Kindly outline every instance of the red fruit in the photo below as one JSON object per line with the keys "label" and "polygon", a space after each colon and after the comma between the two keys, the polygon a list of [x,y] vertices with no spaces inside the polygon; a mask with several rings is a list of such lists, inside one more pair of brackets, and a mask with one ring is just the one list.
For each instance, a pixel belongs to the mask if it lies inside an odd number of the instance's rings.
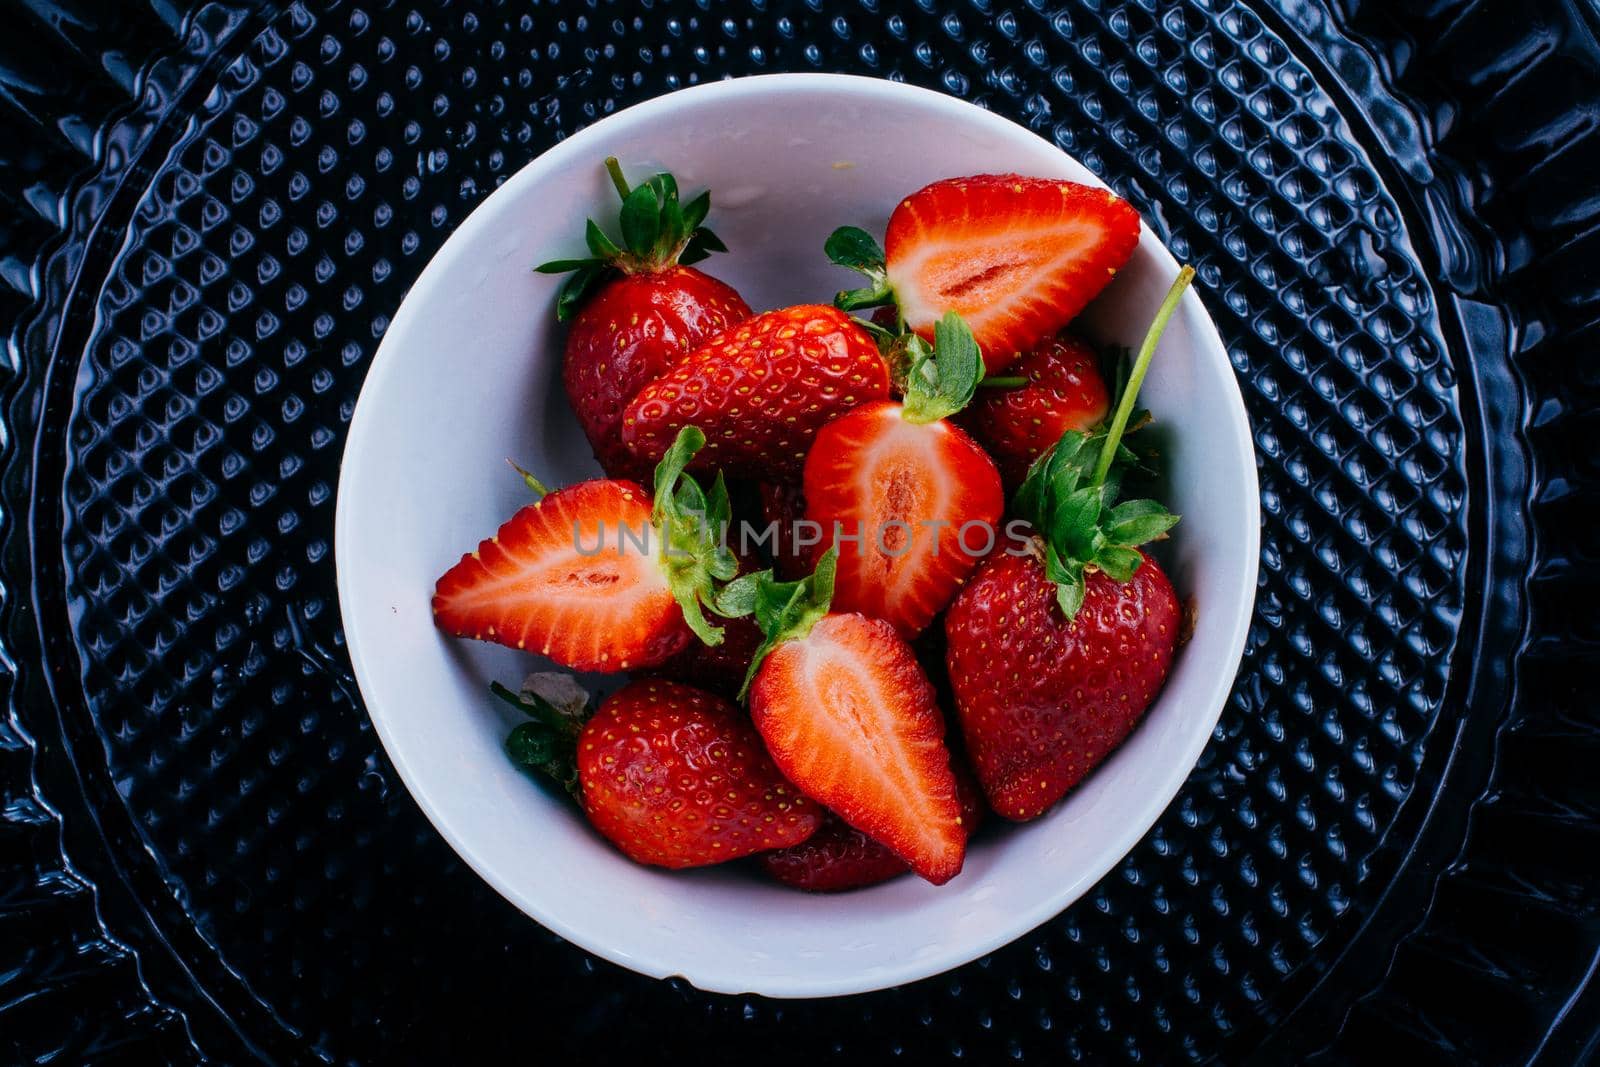
{"label": "red fruit", "polygon": [[609,158],[605,166],[623,203],[617,221],[622,243],[614,242],[593,219],[586,224],[587,258],[555,260],[538,266],[539,272],[569,274],[555,305],[558,320],[572,323],[566,344],[563,380],[568,398],[606,475],[649,482],[653,462],[641,462],[621,444],[622,411],[634,394],[708,337],[749,316],[751,310],[732,287],[687,266],[725,247],[703,224],[711,207],[709,192],[682,203],[673,176],[662,172],[630,189],[616,158]]}
{"label": "red fruit", "polygon": [[945,419],[922,423],[907,421],[903,404],[885,401],[866,405],[822,428],[807,459],[803,485],[807,518],[821,524],[825,539],[861,534],[860,542],[840,540],[833,604],[839,611],[855,611],[889,621],[905,637],[915,636],[942,610],[980,560],[1004,536],[998,525],[1004,506],[1003,486],[993,463],[969,435]]}
{"label": "red fruit", "polygon": [[1070,623],[1057,604],[1057,589],[1037,556],[997,554],[985,562],[952,604],[946,617],[947,666],[969,754],[993,810],[1005,818],[1024,821],[1041,815],[1095,768],[1131,731],[1157,695],[1169,671],[1179,632],[1180,610],[1173,588],[1159,566],[1141,552],[1142,561],[1130,580],[1123,584],[1092,568],[1086,576],[1084,602]]}
{"label": "red fruit", "polygon": [[[826,892],[842,891],[880,883],[908,871],[908,867],[886,847],[827,812],[817,833],[801,844],[761,855],[758,860],[767,874],[778,882],[809,891]],[[964,827],[969,839],[981,820],[984,808],[981,793],[970,772],[958,758],[953,766]]]}
{"label": "red fruit", "polygon": [[870,334],[843,313],[829,306],[804,305],[760,314],[710,339],[637,394],[625,410],[622,433],[627,446],[642,460],[653,463],[663,455],[680,429],[691,424],[703,430],[708,441],[693,469],[722,469],[729,477],[797,475],[816,432],[828,421],[864,402],[888,397],[888,371]]}
{"label": "red fruit", "polygon": [[814,833],[820,822],[820,810],[782,777],[743,714],[730,701],[665,679],[634,681],[608,698],[583,728],[576,748],[583,807],[596,828],[636,862],[674,868],[712,864],[801,842]]}
{"label": "red fruit", "polygon": [[[611,672],[658,665],[686,647],[693,638],[659,561],[659,536],[651,525],[651,498],[630,481],[593,480],[556,491],[522,509],[439,579],[432,604],[436,625],[453,635],[491,641],[544,655],[574,670]],[[647,552],[638,544],[647,530],[650,541]]]}
{"label": "red fruit", "polygon": [[799,546],[796,542],[796,524],[805,518],[806,504],[802,489],[798,481],[792,482],[761,482],[758,487],[763,524],[774,529],[771,551],[776,573],[785,580],[798,580],[814,568],[818,545]]}
{"label": "red fruit", "polygon": [[809,796],[828,807],[851,826],[879,841],[927,881],[942,885],[961,870],[966,840],[949,754],[943,742],[944,724],[930,685],[910,648],[886,622],[852,614],[826,614],[803,634],[780,642],[761,664],[750,692],[750,715],[779,769]]}
{"label": "red fruit", "polygon": [[963,423],[995,459],[1006,485],[1013,488],[1021,482],[1031,464],[1054,445],[1067,430],[1087,431],[1104,420],[1109,410],[1109,395],[1093,348],[1078,338],[1062,334],[1038,342],[1007,370],[1009,374],[1028,378],[1028,383],[1019,387],[982,389],[964,414]]}
{"label": "red fruit", "polygon": [[750,308],[732,287],[693,268],[670,265],[650,272],[622,275],[604,285],[577,308],[567,336],[562,380],[569,400],[603,470],[611,477],[636,479],[648,483],[652,464],[635,457],[623,444],[621,430],[624,408],[638,391],[711,336],[751,316]]}
{"label": "red fruit", "polygon": [[1129,259],[1139,239],[1140,220],[1131,205],[1108,191],[1066,181],[1006,175],[982,175],[938,181],[904,199],[893,212],[886,231],[887,277],[906,323],[925,339],[932,339],[934,323],[949,310],[959,313],[973,330],[991,374],[1003,369],[1038,339],[1054,334],[1074,318]]}

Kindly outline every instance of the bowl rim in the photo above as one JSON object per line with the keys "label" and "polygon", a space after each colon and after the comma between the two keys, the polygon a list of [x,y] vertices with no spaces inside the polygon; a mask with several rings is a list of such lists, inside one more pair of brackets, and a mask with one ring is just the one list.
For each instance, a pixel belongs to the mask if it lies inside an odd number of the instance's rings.
{"label": "bowl rim", "polygon": [[[1072,905],[1127,856],[1176,797],[1210,739],[1236,678],[1254,611],[1260,552],[1259,482],[1253,461],[1239,474],[1250,481],[1244,496],[1255,508],[1244,528],[1242,594],[1233,607],[1226,653],[1209,679],[1203,711],[1183,750],[1173,754],[1170,787],[1149,793],[1100,852],[1100,860],[988,936],[965,941],[914,960],[886,960],[864,981],[806,975],[763,980],[755,990],[726,967],[696,969],[629,946],[621,949],[590,929],[569,924],[522,891],[452,831],[449,815],[430,797],[419,772],[406,760],[385,716],[370,697],[381,658],[362,644],[357,614],[345,610],[354,598],[342,560],[354,555],[346,493],[351,489],[345,474],[352,457],[361,455],[375,420],[373,396],[398,361],[385,355],[402,344],[421,302],[415,296],[449,277],[477,232],[491,224],[493,203],[513,199],[573,157],[591,155],[590,142],[626,123],[655,123],[688,103],[825,91],[852,93],[868,104],[877,99],[909,102],[955,122],[986,125],[997,135],[1035,139],[1106,184],[1073,156],[1026,127],[969,102],[937,91],[868,76],[808,72],[756,75],[701,83],[652,97],[597,120],[527,162],[473,209],[426,263],[399,306],[370,363],[350,419],[335,498],[334,554],[341,623],[362,703],[378,737],[409,795],[456,854],[483,880],[526,915],[579,948],[625,968],[655,978],[681,977],[700,990],[726,994],[755,994],[779,999],[855,995],[929,978],[961,966],[1020,939]],[[1234,387],[1227,394],[1227,430],[1242,454],[1254,457],[1253,438],[1235,373],[1209,313],[1192,286],[1182,300],[1199,317],[1194,358],[1221,364]],[[1159,262],[1175,276],[1179,262],[1141,219],[1141,246],[1151,244]]]}

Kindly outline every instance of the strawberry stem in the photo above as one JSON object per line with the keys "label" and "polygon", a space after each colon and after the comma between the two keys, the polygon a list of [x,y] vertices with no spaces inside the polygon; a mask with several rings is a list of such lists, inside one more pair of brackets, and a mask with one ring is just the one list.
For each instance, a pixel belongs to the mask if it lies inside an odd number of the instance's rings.
{"label": "strawberry stem", "polygon": [[625,178],[618,160],[615,156],[605,158],[604,165],[621,199],[626,201],[631,191]]}
{"label": "strawberry stem", "polygon": [[508,457],[507,462],[518,474],[522,479],[524,483],[534,495],[536,499],[541,499],[549,493],[548,488],[527,470]]}
{"label": "strawberry stem", "polygon": [[1028,378],[1021,376],[999,376],[995,377],[985,377],[978,382],[978,388],[1019,388],[1028,384]]}
{"label": "strawberry stem", "polygon": [[1106,435],[1091,483],[1095,487],[1102,485],[1107,477],[1153,356],[1165,329],[1178,306],[1182,296],[1195,275],[1194,267],[1185,265],[1180,271],[1164,299],[1142,342],[1128,381]]}

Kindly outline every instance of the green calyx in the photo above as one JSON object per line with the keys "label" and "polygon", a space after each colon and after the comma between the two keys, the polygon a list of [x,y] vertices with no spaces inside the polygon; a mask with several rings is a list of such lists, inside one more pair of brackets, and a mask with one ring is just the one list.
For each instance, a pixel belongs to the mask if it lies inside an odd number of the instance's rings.
{"label": "green calyx", "polygon": [[[984,366],[979,347],[969,326],[952,310],[935,323],[933,345],[907,329],[899,317],[893,330],[866,320],[860,323],[873,335],[891,369],[891,376],[904,394],[904,417],[912,423],[930,423],[957,413],[971,401],[977,387],[983,382]],[[824,251],[834,264],[862,273],[870,282],[866,287],[838,292],[833,304],[846,312],[896,304],[887,278],[885,253],[869,233],[859,228],[846,226],[836,229],[825,242]]]}
{"label": "green calyx", "polygon": [[587,220],[585,238],[591,255],[585,258],[552,260],[535,267],[538,272],[552,274],[571,273],[557,297],[557,320],[569,321],[589,294],[617,274],[647,273],[675,265],[687,265],[703,260],[712,253],[727,251],[721,240],[703,225],[710,208],[710,192],[703,192],[686,203],[680,203],[678,187],[671,173],[663,172],[630,189],[614,156],[604,162],[622,201],[619,219],[620,244],[612,240],[593,219]]}
{"label": "green calyx", "polygon": [[718,584],[735,578],[739,562],[725,543],[725,532],[731,517],[731,505],[723,476],[719,471],[709,492],[704,491],[695,479],[686,473],[686,466],[705,443],[704,433],[695,426],[684,427],[655,470],[652,521],[661,541],[660,559],[672,592],[691,630],[707,645],[720,645],[724,636],[722,628],[711,623],[703,608],[709,607],[716,611]]}
{"label": "green calyx", "polygon": [[885,253],[872,236],[858,227],[847,226],[836,229],[825,242],[824,250],[830,260],[837,265],[861,273],[869,281],[865,287],[837,292],[834,301],[835,307],[847,312],[895,304],[894,294],[888,280]]}
{"label": "green calyx", "polygon": [[753,615],[765,638],[753,657],[738,696],[743,701],[766,655],[783,641],[804,638],[816,623],[828,614],[833,594],[838,555],[837,548],[833,547],[823,554],[812,574],[798,581],[776,581],[770,569],[745,575],[725,585],[717,598],[716,611],[726,617],[735,618]]}
{"label": "green calyx", "polygon": [[593,712],[587,701],[560,708],[525,684],[521,690],[515,692],[498,682],[491,682],[490,692],[528,717],[512,729],[505,742],[506,752],[513,762],[548,776],[573,797],[581,799],[577,762],[577,741],[584,724]]}
{"label": "green calyx", "polygon": [[1165,328],[1195,272],[1186,265],[1175,279],[1139,349],[1110,421],[1091,431],[1069,431],[1032,465],[1013,498],[1013,511],[1032,524],[1043,542],[1046,574],[1057,587],[1057,601],[1066,619],[1073,619],[1084,602],[1088,569],[1099,569],[1118,582],[1129,581],[1143,561],[1138,546],[1165,536],[1180,518],[1149,498],[1118,502],[1124,476],[1143,467],[1142,458],[1123,443],[1124,437],[1150,421],[1147,413],[1135,409],[1137,395]]}
{"label": "green calyx", "polygon": [[970,329],[960,316],[950,310],[935,325],[933,346],[929,345],[914,334],[907,335],[905,343],[909,358],[904,387],[904,417],[911,423],[930,423],[956,414],[971,401],[984,374],[984,365],[978,345]]}

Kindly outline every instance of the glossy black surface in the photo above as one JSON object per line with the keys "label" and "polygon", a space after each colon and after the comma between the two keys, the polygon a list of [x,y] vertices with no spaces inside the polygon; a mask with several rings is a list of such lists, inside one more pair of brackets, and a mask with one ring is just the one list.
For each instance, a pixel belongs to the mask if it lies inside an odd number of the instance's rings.
{"label": "glossy black surface", "polygon": [[[78,3],[5,5],[12,33],[0,40],[0,305],[11,332],[3,383],[3,675],[9,707],[0,728],[0,1060],[499,1061],[591,1046],[656,1058],[803,1059],[838,1051],[879,1061],[1258,1061],[1581,1062],[1596,1041],[1596,721],[1582,671],[1596,660],[1594,496],[1597,96],[1595,12],[1576,3],[1168,3],[747,5]],[[1200,767],[1148,838],[1087,898],[1031,936],[963,970],[899,990],[827,1003],[715,997],[597,963],[524,919],[460,865],[393,778],[350,683],[333,589],[332,510],[344,429],[370,358],[410,279],[472,206],[543,147],[616,108],[708,77],[815,68],[903,78],[977,101],[1054,139],[1126,194],[1199,279],[1240,377],[1258,444],[1264,518],[1261,587],[1244,670]]]}

